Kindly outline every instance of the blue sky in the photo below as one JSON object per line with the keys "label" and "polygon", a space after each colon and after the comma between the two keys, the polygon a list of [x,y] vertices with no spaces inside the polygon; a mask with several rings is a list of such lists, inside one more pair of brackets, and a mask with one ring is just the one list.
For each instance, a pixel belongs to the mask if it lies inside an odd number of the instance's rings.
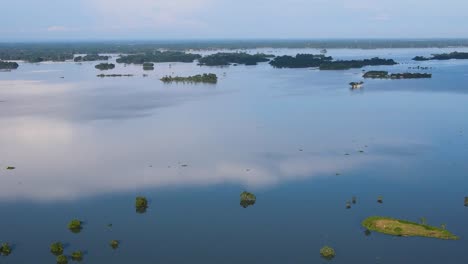
{"label": "blue sky", "polygon": [[238,38],[389,38],[468,37],[468,0],[462,0],[287,0],[107,0],[2,0],[0,22],[0,41],[23,40],[39,40],[80,39],[84,40],[103,39],[143,39]]}

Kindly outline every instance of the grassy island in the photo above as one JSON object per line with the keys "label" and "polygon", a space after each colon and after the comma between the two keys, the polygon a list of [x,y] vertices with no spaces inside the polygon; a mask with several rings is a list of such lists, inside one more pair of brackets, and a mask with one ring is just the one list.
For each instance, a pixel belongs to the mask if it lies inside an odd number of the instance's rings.
{"label": "grassy island", "polygon": [[255,204],[256,200],[256,196],[253,194],[245,191],[240,194],[240,205],[245,208],[246,208]]}
{"label": "grassy island", "polygon": [[10,62],[2,61],[0,59],[0,70],[8,70],[17,69],[19,67],[18,63],[14,62]]}
{"label": "grassy island", "polygon": [[428,78],[432,78],[432,74],[428,73],[395,73],[389,74],[389,72],[385,71],[367,71],[363,76],[363,78],[380,79],[415,79]]}
{"label": "grassy island", "polygon": [[349,83],[352,89],[356,89],[361,88],[364,83],[365,82],[359,81],[361,82],[351,82]]}
{"label": "grassy island", "polygon": [[50,245],[50,252],[55,255],[58,256],[63,254],[64,248],[63,244],[60,242],[55,242]]}
{"label": "grassy island", "polygon": [[146,62],[160,63],[167,62],[181,62],[190,63],[197,59],[201,58],[201,55],[188,53],[177,51],[153,51],[155,52],[150,52],[139,54],[134,54],[122,56],[116,60],[118,64],[119,63],[132,64],[143,64]]}
{"label": "grassy island", "polygon": [[81,251],[74,251],[73,253],[72,251],[71,258],[72,260],[77,261],[78,261],[78,262],[83,260],[83,252]]}
{"label": "grassy island", "polygon": [[273,56],[261,53],[253,54],[253,55],[246,53],[242,52],[232,53],[220,53],[213,54],[211,55],[205,56],[199,59],[199,65],[212,66],[226,66],[232,64],[256,65],[260,62],[267,62]]}
{"label": "grassy island", "polygon": [[464,204],[467,208],[468,206],[468,197],[465,197],[464,202]]}
{"label": "grassy island", "polygon": [[399,236],[410,237],[410,236],[434,238],[450,240],[455,240],[460,239],[448,231],[444,229],[423,224],[420,224],[413,222],[385,217],[374,216],[366,219],[361,223],[367,230],[374,231],[390,235]]}
{"label": "grassy island", "polygon": [[323,55],[323,54],[318,55],[310,54],[297,54],[295,57],[291,56],[279,56],[272,60],[270,63],[273,67],[278,68],[301,68],[318,67],[323,64],[332,61],[333,57]]}
{"label": "grassy island", "polygon": [[197,75],[185,77],[181,77],[177,76],[174,77],[170,76],[166,76],[160,79],[164,82],[166,83],[177,82],[182,82],[201,83],[217,83],[218,78],[216,74],[210,74]]}
{"label": "grassy island", "polygon": [[74,58],[74,61],[77,62],[96,61],[98,61],[109,60],[110,56],[103,56],[96,54],[87,54],[89,55],[82,56],[78,56]]}
{"label": "grassy island", "polygon": [[112,249],[116,249],[120,246],[118,245],[120,244],[118,240],[111,240],[109,243],[109,244]]}
{"label": "grassy island", "polygon": [[67,264],[68,262],[68,258],[64,255],[60,255],[56,257],[56,260],[57,264]]}
{"label": "grassy island", "polygon": [[413,60],[418,61],[438,60],[442,60],[461,59],[468,59],[468,52],[454,52],[450,53],[438,54],[433,54],[432,57],[428,57],[418,56],[414,57]]}
{"label": "grassy island", "polygon": [[146,198],[147,197],[143,197],[139,196],[140,197],[136,197],[135,204],[136,212],[141,213],[145,213],[148,207],[148,202]]}
{"label": "grassy island", "polygon": [[96,69],[103,70],[110,70],[115,68],[115,64],[109,63],[100,63],[95,66]]}
{"label": "grassy island", "polygon": [[143,63],[143,70],[154,70],[154,63],[153,63],[145,62],[147,63]]}

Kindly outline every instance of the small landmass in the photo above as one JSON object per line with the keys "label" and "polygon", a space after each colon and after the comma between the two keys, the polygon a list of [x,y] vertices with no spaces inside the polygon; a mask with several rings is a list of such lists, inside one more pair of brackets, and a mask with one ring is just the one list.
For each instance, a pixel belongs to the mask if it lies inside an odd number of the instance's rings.
{"label": "small landmass", "polygon": [[74,219],[68,224],[68,228],[71,232],[76,233],[80,233],[82,229],[82,222],[80,220]]}
{"label": "small landmass", "polygon": [[464,204],[467,208],[468,206],[468,197],[465,197],[464,202]]}
{"label": "small landmass", "polygon": [[451,52],[453,53],[434,54],[430,57],[417,56],[413,58],[413,60],[418,61],[438,60],[442,60],[461,59],[468,59],[468,52]]}
{"label": "small landmass", "polygon": [[260,62],[265,62],[269,61],[271,57],[275,57],[273,55],[269,55],[261,53],[254,54],[250,54],[242,52],[232,53],[227,53],[222,52],[202,57],[198,61],[199,65],[210,66],[226,66],[232,64],[256,65]]}
{"label": "small landmass", "polygon": [[100,74],[98,75],[96,76],[98,77],[102,77],[100,78],[109,77],[131,77],[134,75],[132,74]]}
{"label": "small landmass", "polygon": [[56,257],[56,260],[57,264],[68,264],[68,260],[67,256],[63,255],[60,255]]}
{"label": "small landmass", "polygon": [[241,193],[240,198],[240,205],[244,208],[246,208],[255,204],[256,200],[256,196],[253,194],[245,191]]}
{"label": "small landmass", "polygon": [[362,226],[368,230],[390,235],[398,236],[411,237],[409,236],[435,238],[449,240],[455,240],[460,239],[448,231],[442,228],[435,227],[424,224],[420,224],[413,222],[385,217],[373,216],[366,219],[362,222]]}
{"label": "small landmass", "polygon": [[361,88],[364,83],[365,82],[359,81],[361,82],[351,82],[349,83],[352,89],[357,89]]}
{"label": "small landmass", "polygon": [[1,247],[0,248],[0,255],[5,256],[7,256],[11,254],[12,253],[12,249],[10,245],[8,244],[10,243],[2,243]]}
{"label": "small landmass", "polygon": [[322,54],[318,55],[310,54],[298,54],[295,56],[287,56],[289,55],[279,56],[275,57],[269,64],[276,68],[305,68],[318,67],[323,64],[331,61],[334,59],[330,56],[326,56]]}
{"label": "small landmass", "polygon": [[103,56],[96,54],[87,54],[89,55],[82,56],[78,56],[74,58],[74,61],[77,62],[96,61],[100,61],[109,60],[110,56]]}
{"label": "small landmass", "polygon": [[140,197],[136,197],[135,204],[136,212],[139,213],[145,213],[148,207],[148,202],[146,198],[147,197],[138,196]]}
{"label": "small landmass", "polygon": [[116,249],[120,246],[118,245],[120,244],[118,240],[111,240],[109,243],[109,244],[112,249]]}
{"label": "small landmass", "polygon": [[71,258],[73,261],[77,261],[79,262],[83,260],[83,252],[81,251],[74,251],[73,253],[72,251]]}
{"label": "small landmass", "polygon": [[188,53],[177,51],[156,51],[152,52],[148,52],[140,54],[134,54],[122,56],[116,60],[117,63],[134,64],[143,64],[146,62],[162,63],[165,62],[181,62],[190,63],[197,59],[201,58],[201,55],[197,54]]}
{"label": "small landmass", "polygon": [[17,69],[19,66],[19,64],[15,62],[11,62],[3,61],[0,60],[0,70],[10,70]]}
{"label": "small landmass", "polygon": [[143,64],[143,70],[154,70],[154,63],[146,62],[144,63]]}
{"label": "small landmass", "polygon": [[64,248],[63,244],[60,242],[55,242],[50,245],[50,252],[55,255],[58,256],[63,254]]}
{"label": "small landmass", "polygon": [[415,79],[428,78],[432,78],[432,74],[428,73],[395,73],[389,74],[389,72],[385,71],[369,71],[365,73],[364,72],[363,78],[380,79]]}
{"label": "small landmass", "polygon": [[386,59],[375,57],[370,59],[356,60],[343,60],[331,61],[321,64],[319,67],[320,70],[346,70],[356,68],[361,68],[367,66],[375,66],[390,65],[394,65],[399,64],[392,59]]}
{"label": "small landmass", "polygon": [[166,83],[177,82],[182,82],[201,83],[217,83],[218,78],[216,74],[214,74],[210,73],[210,74],[197,75],[185,77],[181,77],[177,76],[174,77],[170,76],[166,76],[160,79],[162,81]]}
{"label": "small landmass", "polygon": [[326,259],[329,260],[333,259],[334,258],[336,254],[334,249],[328,246],[325,246],[320,249],[320,253],[321,257]]}
{"label": "small landmass", "polygon": [[110,70],[115,68],[115,64],[109,63],[100,63],[95,66],[96,69],[103,70]]}

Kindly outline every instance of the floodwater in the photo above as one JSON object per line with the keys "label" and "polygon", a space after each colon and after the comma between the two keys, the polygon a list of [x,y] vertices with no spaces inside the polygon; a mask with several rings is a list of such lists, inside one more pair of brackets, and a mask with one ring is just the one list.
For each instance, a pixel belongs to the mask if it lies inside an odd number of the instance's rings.
{"label": "floodwater", "polygon": [[[329,50],[329,55],[343,59],[381,57],[396,59],[400,65],[364,68],[402,72],[419,65],[430,69],[409,71],[432,72],[433,79],[405,80],[366,80],[362,89],[350,90],[348,82],[361,80],[362,69],[339,71],[320,71],[312,69],[275,69],[264,63],[254,66],[202,67],[188,63],[156,63],[154,71],[143,71],[141,66],[117,64],[116,69],[102,73],[132,73],[134,77],[98,78],[94,62],[78,64],[73,62],[29,64],[21,62],[18,70],[0,74],[0,242],[9,242],[15,249],[9,257],[0,257],[0,263],[55,263],[55,258],[48,250],[52,242],[63,241],[67,255],[76,250],[85,250],[84,263],[327,263],[319,254],[320,247],[327,245],[334,247],[337,254],[332,263],[340,264],[407,263],[468,263],[468,209],[463,203],[468,191],[468,60],[412,62],[412,56],[454,51],[450,49],[405,49],[349,50]],[[366,236],[360,222],[372,214],[417,221],[423,216],[431,226],[445,224],[449,230],[462,238],[457,241],[393,237],[375,233]],[[218,84],[164,84],[158,79],[167,74],[185,76],[200,73],[217,73]],[[257,197],[256,204],[246,209],[238,205],[241,191],[252,191]],[[136,214],[134,206],[135,196],[146,196],[151,203],[146,214]],[[277,54],[317,53],[317,50],[265,49],[259,51]],[[67,229],[68,222],[75,218],[85,221],[82,233],[74,234]],[[122,242],[117,250],[110,249],[109,241],[115,239]],[[344,208],[354,195],[358,199],[351,209]],[[376,202],[379,195],[384,197],[383,205]],[[15,166],[16,170],[6,170],[6,166]]]}

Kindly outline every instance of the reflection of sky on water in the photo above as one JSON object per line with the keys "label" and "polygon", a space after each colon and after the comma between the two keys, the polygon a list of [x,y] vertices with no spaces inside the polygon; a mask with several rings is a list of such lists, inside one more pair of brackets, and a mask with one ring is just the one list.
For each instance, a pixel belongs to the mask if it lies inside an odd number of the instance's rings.
{"label": "reflection of sky on water", "polygon": [[[171,186],[200,186],[232,183],[254,188],[261,188],[278,185],[284,182],[312,177],[346,177],[347,172],[388,162],[406,162],[413,157],[431,150],[434,139],[441,137],[440,130],[446,127],[463,127],[465,91],[459,84],[466,82],[467,63],[442,62],[433,80],[367,81],[362,93],[349,92],[347,83],[359,77],[360,70],[322,72],[308,69],[278,70],[267,65],[212,68],[180,63],[172,64],[157,64],[154,72],[143,72],[139,65],[118,66],[112,73],[133,73],[134,77],[97,79],[93,63],[66,63],[22,64],[19,70],[0,75],[0,119],[4,125],[0,133],[0,167],[17,166],[15,171],[1,171],[0,198],[5,199],[72,199],[112,192]],[[217,73],[220,78],[218,85],[163,84],[157,79],[173,72],[178,76],[207,72]],[[413,50],[384,50],[360,51],[352,50],[352,56],[385,54],[408,59],[419,53]],[[445,83],[442,91],[459,93],[423,93],[438,90],[441,82]],[[329,53],[343,54],[341,50],[333,50]],[[396,65],[394,69],[403,69],[408,66]],[[450,112],[451,118],[440,116]]]}

